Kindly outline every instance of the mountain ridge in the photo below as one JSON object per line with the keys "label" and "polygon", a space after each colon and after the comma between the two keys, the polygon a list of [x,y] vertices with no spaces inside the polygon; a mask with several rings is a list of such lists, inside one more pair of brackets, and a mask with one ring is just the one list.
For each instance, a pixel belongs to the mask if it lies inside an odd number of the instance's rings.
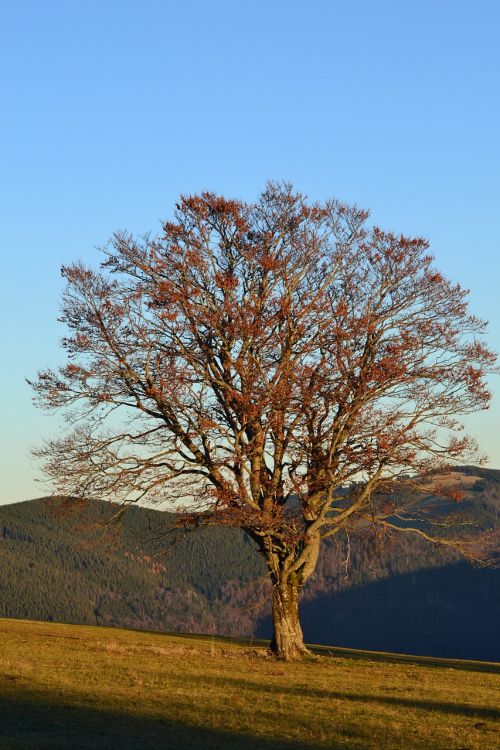
{"label": "mountain ridge", "polygon": [[[252,541],[240,530],[218,527],[202,528],[183,536],[171,528],[172,515],[153,509],[131,508],[119,525],[106,525],[113,507],[102,502],[68,515],[54,508],[53,501],[43,498],[0,507],[0,616],[129,627],[176,632],[208,633],[241,637],[270,635],[267,573]],[[351,563],[346,569],[344,545],[325,544],[316,571],[304,591],[301,609],[306,640],[348,647],[369,648],[454,658],[500,659],[499,570],[475,570],[449,553],[444,555],[421,540],[400,535],[401,539],[388,538],[382,546],[367,534],[351,545]],[[478,531],[496,526],[500,507],[500,471],[475,467],[460,467],[461,476],[480,476],[469,486],[460,507],[474,516]]]}

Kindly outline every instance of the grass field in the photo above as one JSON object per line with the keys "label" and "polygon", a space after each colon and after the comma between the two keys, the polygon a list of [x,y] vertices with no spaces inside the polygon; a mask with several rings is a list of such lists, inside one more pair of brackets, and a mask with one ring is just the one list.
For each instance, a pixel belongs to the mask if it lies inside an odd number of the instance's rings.
{"label": "grass field", "polygon": [[500,665],[447,661],[324,649],[314,659],[299,663],[282,663],[267,657],[265,648],[233,643],[220,639],[172,636],[113,629],[0,619],[0,750],[161,750],[169,748],[176,750],[309,750],[313,748],[387,750],[395,748],[492,750],[500,746]]}

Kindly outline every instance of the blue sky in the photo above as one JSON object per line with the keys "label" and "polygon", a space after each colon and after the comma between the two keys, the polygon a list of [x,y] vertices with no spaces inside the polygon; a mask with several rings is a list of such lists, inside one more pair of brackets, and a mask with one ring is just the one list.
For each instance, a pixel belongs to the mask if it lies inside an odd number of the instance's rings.
{"label": "blue sky", "polygon": [[[116,228],[140,232],[158,229],[160,219],[168,216],[179,193],[209,189],[252,200],[268,178],[290,180],[315,199],[333,195],[371,209],[373,220],[385,228],[428,237],[439,268],[470,289],[472,311],[490,321],[489,344],[500,350],[499,259],[500,103],[500,4],[494,0],[419,0],[300,0],[134,2],[105,0],[26,2],[17,0],[0,8],[0,81],[2,101],[0,124],[0,219],[2,332],[4,359],[0,373],[2,400],[1,503],[42,495],[46,490],[34,483],[38,469],[29,457],[29,447],[58,429],[58,420],[35,411],[25,379],[42,367],[59,363],[58,297],[62,288],[59,265],[78,258],[97,263],[98,249]],[[468,421],[490,459],[490,465],[500,469],[500,389],[498,379],[491,384],[498,395],[489,411]]]}

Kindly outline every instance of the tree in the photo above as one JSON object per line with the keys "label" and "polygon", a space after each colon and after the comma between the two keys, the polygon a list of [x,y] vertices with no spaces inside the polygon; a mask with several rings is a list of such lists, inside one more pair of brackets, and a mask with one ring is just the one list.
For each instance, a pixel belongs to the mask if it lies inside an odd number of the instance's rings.
{"label": "tree", "polygon": [[434,543],[472,553],[466,542],[414,520],[423,507],[415,491],[422,477],[450,462],[469,460],[476,448],[456,417],[487,407],[490,398],[484,380],[496,357],[478,340],[486,325],[468,313],[465,291],[435,271],[425,239],[400,236],[367,225],[368,212],[333,200],[314,204],[285,184],[270,183],[254,205],[207,193],[179,199],[174,221],[164,223],[160,235],[137,239],[125,233],[114,234],[99,272],[78,263],[61,270],[68,284],[62,301],[62,319],[70,331],[63,343],[69,362],[58,371],[41,371],[34,387],[43,406],[65,409],[72,428],[61,438],[47,441],[38,452],[57,492],[80,497],[119,499],[124,506],[147,497],[174,502],[186,523],[219,523],[242,528],[253,538],[268,567],[272,586],[273,652],[284,659],[306,653],[297,609],[301,588],[314,570],[323,538],[373,525],[376,530],[419,534]]}

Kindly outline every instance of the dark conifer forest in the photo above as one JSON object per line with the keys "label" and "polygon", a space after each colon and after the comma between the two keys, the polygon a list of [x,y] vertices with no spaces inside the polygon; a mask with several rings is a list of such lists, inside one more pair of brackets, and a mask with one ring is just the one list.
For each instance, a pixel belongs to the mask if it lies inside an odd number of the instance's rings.
{"label": "dark conifer forest", "polygon": [[[271,629],[266,569],[249,537],[239,530],[220,527],[201,528],[186,532],[172,529],[173,516],[157,510],[131,507],[118,523],[109,523],[117,507],[105,502],[76,509],[73,503],[44,498],[0,507],[0,616],[164,631],[216,634],[238,637],[270,637]],[[468,659],[500,660],[500,570],[494,567],[474,567],[451,552],[446,554],[420,539],[400,534],[379,540],[368,528],[356,538],[325,544],[316,572],[305,588],[300,610],[306,639],[310,643]],[[496,528],[500,504],[500,471],[463,466],[460,471],[466,492],[459,509],[471,522],[467,534],[481,534]],[[451,518],[458,508],[454,503],[435,500]]]}

